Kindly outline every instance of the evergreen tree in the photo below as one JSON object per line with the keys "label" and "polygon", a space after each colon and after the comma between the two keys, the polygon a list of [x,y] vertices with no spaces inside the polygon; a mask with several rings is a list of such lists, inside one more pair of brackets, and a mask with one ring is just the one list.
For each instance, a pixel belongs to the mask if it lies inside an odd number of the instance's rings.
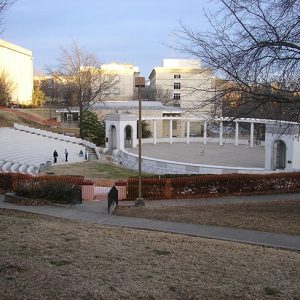
{"label": "evergreen tree", "polygon": [[82,121],[81,119],[82,125],[82,134],[83,138],[87,139],[94,143],[98,146],[103,145],[105,141],[105,130],[104,123],[103,121],[99,121],[96,113],[89,110],[85,110],[82,115]]}

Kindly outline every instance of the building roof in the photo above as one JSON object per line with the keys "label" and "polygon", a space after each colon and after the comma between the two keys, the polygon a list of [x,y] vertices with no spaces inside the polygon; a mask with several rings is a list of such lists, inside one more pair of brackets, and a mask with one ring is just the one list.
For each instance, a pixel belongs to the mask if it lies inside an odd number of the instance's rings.
{"label": "building roof", "polygon": [[16,52],[32,57],[32,51],[26,49],[21,47],[8,42],[1,39],[0,40],[0,49],[1,47],[4,48],[9,49]]}
{"label": "building roof", "polygon": [[199,60],[187,59],[163,59],[163,62],[161,67],[154,67],[149,76],[150,81],[153,76],[157,73],[193,73],[197,74],[201,69],[201,72],[211,72],[211,70],[204,68],[201,67],[201,63]]}
{"label": "building roof", "polygon": [[[133,100],[131,101],[106,101],[97,103],[92,106],[92,110],[137,110],[138,108],[138,102],[137,100]],[[142,101],[142,109],[145,110],[153,110],[165,112],[180,113],[182,113],[182,109],[181,109],[177,107],[167,106],[163,105],[160,101]],[[68,108],[58,109],[57,112],[65,113],[72,112],[79,112],[79,111],[78,107],[74,107],[67,109]]]}
{"label": "building roof", "polygon": [[[119,110],[125,109],[129,110],[134,109],[134,110],[138,109],[138,102],[137,100],[134,100],[130,101],[106,101],[97,103],[93,105],[92,109],[96,110],[97,109],[112,109],[116,110],[121,109]],[[179,107],[167,106],[163,105],[160,101],[153,101],[143,100],[142,103],[142,109],[147,110],[155,110],[166,111],[182,113],[182,109],[178,108]]]}
{"label": "building roof", "polygon": [[128,63],[121,63],[111,62],[113,63],[103,64],[101,65],[101,69],[105,71],[114,73],[119,74],[128,74],[139,73],[139,67],[133,65]]}

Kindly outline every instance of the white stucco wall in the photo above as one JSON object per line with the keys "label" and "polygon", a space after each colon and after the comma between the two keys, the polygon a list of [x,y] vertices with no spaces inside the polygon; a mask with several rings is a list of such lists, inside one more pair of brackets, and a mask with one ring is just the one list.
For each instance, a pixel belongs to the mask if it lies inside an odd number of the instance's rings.
{"label": "white stucco wall", "polygon": [[292,164],[293,169],[297,169],[300,170],[300,141],[299,136],[295,136],[294,139],[293,155],[293,159]]}
{"label": "white stucco wall", "polygon": [[[150,81],[150,87],[154,90],[156,89],[169,90],[173,96],[176,93],[180,93],[180,99],[178,102],[183,110],[190,112],[195,112],[203,114],[210,114],[212,107],[210,106],[204,107],[201,103],[214,95],[214,78],[209,70],[201,68],[199,61],[182,59],[165,59],[162,67],[155,67],[152,71],[149,77]],[[180,83],[180,89],[174,89],[174,83]],[[180,75],[180,78],[174,78],[174,75]]]}
{"label": "white stucco wall", "polygon": [[110,89],[110,94],[104,96],[104,101],[128,101],[134,99],[135,83],[135,77],[139,75],[139,68],[130,64],[111,63],[109,64],[102,64],[101,68],[104,72],[115,75],[115,83]]}
{"label": "white stucco wall", "polygon": [[32,52],[23,48],[7,42],[3,40],[0,40],[0,72],[4,71],[7,75],[9,79],[12,83],[12,101],[16,103],[23,104],[27,104],[32,101],[33,81],[33,63]]}
{"label": "white stucco wall", "polygon": [[283,126],[273,125],[266,125],[265,144],[265,170],[273,170],[273,165],[274,155],[276,155],[274,152],[274,143],[279,140],[284,142],[286,146],[286,159],[285,164],[286,166],[285,171],[289,172],[290,171],[295,171],[300,170],[300,150],[299,131],[299,127],[290,125]]}
{"label": "white stucco wall", "polygon": [[132,138],[132,147],[136,147],[137,145],[137,119],[135,115],[130,115],[122,114],[124,115],[114,114],[108,114],[105,118],[106,141],[106,148],[111,148],[112,136],[111,134],[112,126],[115,126],[116,130],[116,149],[120,150],[125,148],[125,129],[127,125],[131,126],[132,132],[131,130]]}

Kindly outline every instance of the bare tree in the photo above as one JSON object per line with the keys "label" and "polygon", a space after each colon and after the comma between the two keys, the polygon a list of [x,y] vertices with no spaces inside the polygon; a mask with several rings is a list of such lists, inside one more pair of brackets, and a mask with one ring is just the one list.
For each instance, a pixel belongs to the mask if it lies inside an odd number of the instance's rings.
{"label": "bare tree", "polygon": [[6,12],[9,8],[15,1],[16,0],[0,0],[0,33],[2,33],[4,29],[3,27],[4,25],[4,17]]}
{"label": "bare tree", "polygon": [[[178,33],[181,43],[179,50],[200,59],[205,67],[211,69],[218,78],[214,93],[206,101],[220,106],[223,102],[223,114],[234,111],[237,116],[255,116],[273,118],[271,117],[300,121],[300,82],[299,78],[300,70],[300,0],[216,0],[220,5],[219,13],[213,14],[205,13],[211,25],[209,31],[204,32],[190,28],[182,24]],[[234,107],[227,104],[231,102],[235,102]]]}
{"label": "bare tree", "polygon": [[41,89],[41,85],[39,81],[34,81],[33,87],[32,100],[32,104],[35,106],[42,106],[44,104],[45,100],[45,94]]}
{"label": "bare tree", "polygon": [[89,110],[95,103],[100,101],[111,92],[111,88],[116,84],[116,75],[112,73],[108,73],[101,70],[101,64],[94,54],[88,52],[73,41],[70,47],[67,49],[63,47],[61,49],[61,54],[58,61],[58,66],[49,69],[51,76],[60,84],[63,95],[65,99],[65,108],[77,106],[79,107],[80,115],[79,125],[80,131],[80,136],[83,137],[83,121],[84,111]]}
{"label": "bare tree", "polygon": [[155,91],[154,90],[155,95],[155,99],[159,101],[163,104],[168,106],[172,106],[176,104],[176,102],[174,99],[172,91],[171,91],[168,89],[164,89],[161,87],[157,87]]}
{"label": "bare tree", "polygon": [[174,100],[172,91],[168,89],[165,89],[161,86],[157,86],[155,89],[150,86],[146,86],[143,90],[141,95],[143,99],[146,99],[154,101],[160,101],[162,104],[167,105],[172,105],[174,104]]}

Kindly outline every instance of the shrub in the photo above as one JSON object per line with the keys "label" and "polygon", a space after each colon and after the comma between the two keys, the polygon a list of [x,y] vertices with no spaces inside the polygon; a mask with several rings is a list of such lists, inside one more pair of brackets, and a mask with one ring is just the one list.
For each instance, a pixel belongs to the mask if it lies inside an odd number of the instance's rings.
{"label": "shrub", "polygon": [[11,190],[12,186],[12,176],[10,174],[0,173],[0,188],[4,190]]}
{"label": "shrub", "polygon": [[20,183],[14,188],[15,193],[19,196],[23,196],[29,198],[46,198],[46,194],[44,192],[43,185],[38,182],[29,181],[25,181]]}
{"label": "shrub", "polygon": [[[148,199],[181,198],[204,197],[208,197],[224,195],[241,194],[257,194],[280,193],[300,192],[300,173],[281,173],[279,174],[268,174],[264,175],[250,174],[229,174],[215,175],[167,176],[162,176],[142,179],[143,198]],[[128,178],[128,185],[127,200],[137,199],[138,183],[138,178]]]}
{"label": "shrub", "polygon": [[43,182],[26,181],[18,183],[15,189],[17,195],[26,197],[31,198],[44,198],[52,202],[59,203],[74,203],[74,199],[76,198],[80,201],[75,202],[81,202],[81,192],[80,188],[76,188],[73,184],[64,182]]}

